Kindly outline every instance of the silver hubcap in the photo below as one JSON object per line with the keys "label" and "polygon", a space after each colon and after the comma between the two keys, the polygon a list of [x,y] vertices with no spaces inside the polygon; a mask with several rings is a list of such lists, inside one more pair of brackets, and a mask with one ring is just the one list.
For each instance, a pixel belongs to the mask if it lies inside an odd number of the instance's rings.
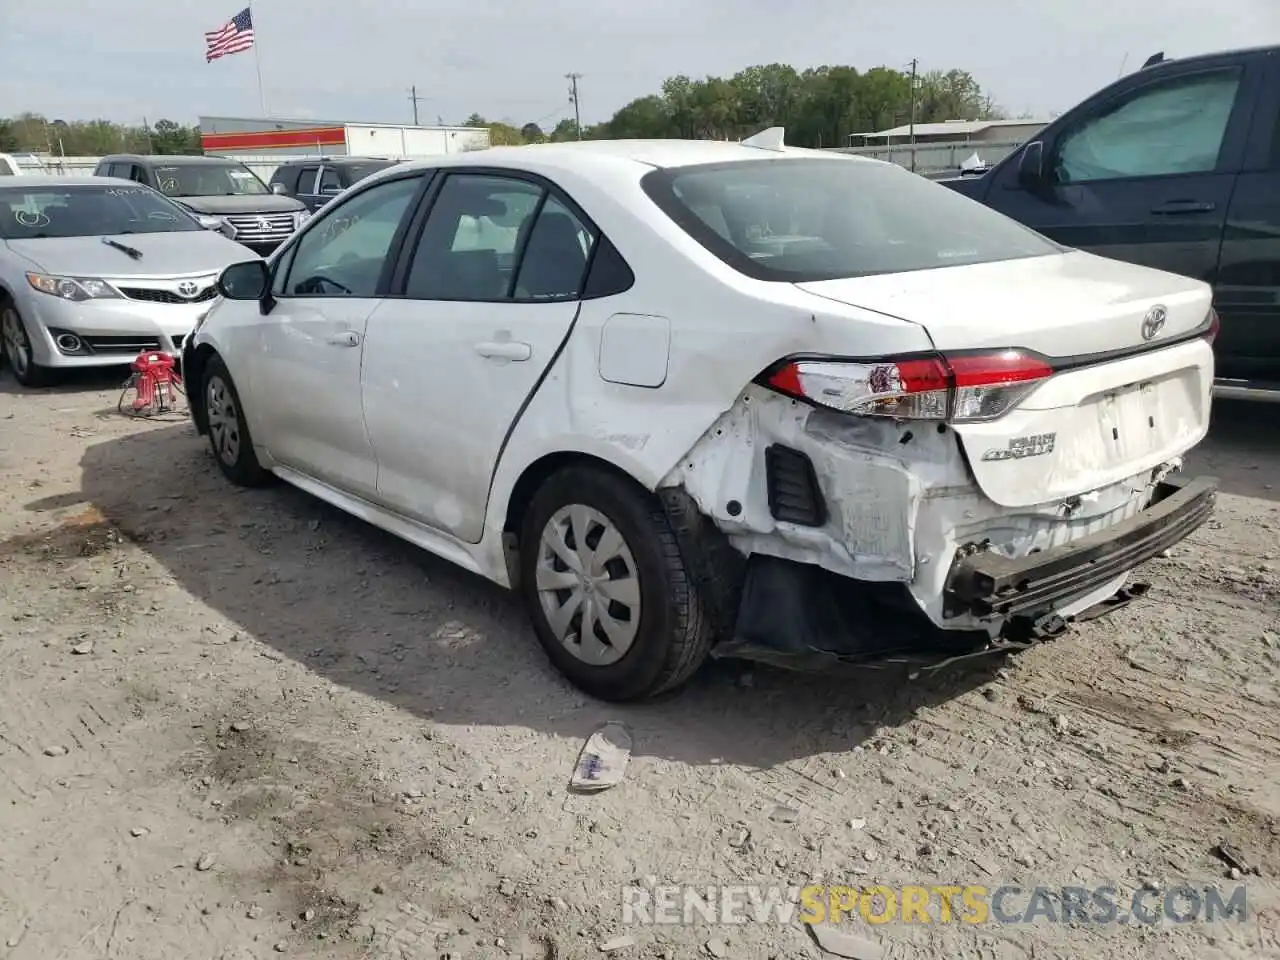
{"label": "silver hubcap", "polygon": [[212,376],[207,384],[206,409],[209,434],[213,448],[224,464],[232,467],[238,459],[241,439],[237,412],[234,399],[226,383],[219,376]]}
{"label": "silver hubcap", "polygon": [[22,376],[26,374],[30,365],[30,349],[25,330],[16,311],[7,307],[0,316],[0,333],[3,337],[5,351],[17,375]]}
{"label": "silver hubcap", "polygon": [[640,621],[640,590],[634,557],[617,527],[599,511],[584,505],[576,504],[563,507],[548,520],[539,541],[535,580],[542,608],[552,632],[573,655],[587,663],[600,666],[615,663],[625,655],[635,641]]}

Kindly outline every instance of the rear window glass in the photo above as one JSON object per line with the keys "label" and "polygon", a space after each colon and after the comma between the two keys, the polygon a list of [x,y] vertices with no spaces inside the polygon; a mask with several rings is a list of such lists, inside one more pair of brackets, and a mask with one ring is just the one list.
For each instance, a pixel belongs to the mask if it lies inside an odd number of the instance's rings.
{"label": "rear window glass", "polygon": [[1035,232],[958,193],[894,165],[845,159],[805,159],[791,158],[671,168],[650,172],[641,182],[647,194],[670,217],[711,252],[743,274],[767,281],[802,282],[958,266],[1054,254],[1064,249]]}

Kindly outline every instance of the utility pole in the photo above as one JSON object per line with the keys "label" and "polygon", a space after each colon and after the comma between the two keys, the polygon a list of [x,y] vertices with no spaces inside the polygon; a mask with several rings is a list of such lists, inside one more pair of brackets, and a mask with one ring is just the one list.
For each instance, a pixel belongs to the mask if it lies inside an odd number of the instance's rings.
{"label": "utility pole", "polygon": [[413,126],[419,126],[419,103],[424,101],[428,98],[418,96],[416,92],[416,85],[410,87],[409,95],[409,99],[412,105],[413,113]]}
{"label": "utility pole", "polygon": [[572,72],[565,75],[565,78],[569,80],[571,85],[570,90],[570,101],[574,104],[575,118],[575,126],[576,136],[578,140],[582,140],[582,132],[580,120],[579,98],[578,91],[578,81],[582,76],[580,73]]}
{"label": "utility pole", "polygon": [[915,134],[916,112],[917,78],[918,61],[914,57],[910,63],[911,68],[910,81],[910,106],[909,129],[910,155],[910,170],[915,173],[916,165],[916,138]]}

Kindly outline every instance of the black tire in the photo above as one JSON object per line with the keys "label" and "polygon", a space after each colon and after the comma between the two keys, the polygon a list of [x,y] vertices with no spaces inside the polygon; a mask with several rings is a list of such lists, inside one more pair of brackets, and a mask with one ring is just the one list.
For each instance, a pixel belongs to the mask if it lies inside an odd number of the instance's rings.
{"label": "black tire", "polygon": [[[52,385],[56,379],[53,371],[34,362],[30,338],[23,319],[14,304],[6,296],[0,299],[0,353],[11,369],[17,382],[24,387],[35,388]],[[10,333],[14,334],[18,343],[10,343]],[[13,355],[15,350],[22,351],[18,356]]]}
{"label": "black tire", "polygon": [[[210,448],[222,472],[231,482],[243,487],[258,487],[270,482],[273,475],[262,467],[256,456],[250,432],[234,382],[221,358],[214,354],[206,362],[200,384],[201,400],[205,408]],[[215,430],[215,422],[225,428]]]}
{"label": "black tire", "polygon": [[[552,663],[580,690],[603,701],[620,702],[649,699],[681,686],[693,676],[709,654],[712,640],[711,622],[693,579],[688,574],[674,534],[659,500],[629,479],[589,466],[567,467],[548,478],[535,494],[525,514],[520,542],[521,592],[539,640]],[[587,663],[572,652],[551,626],[536,583],[543,532],[560,510],[571,505],[582,505],[599,513],[615,527],[634,561],[640,606],[637,631],[630,647],[616,662],[603,665]]]}

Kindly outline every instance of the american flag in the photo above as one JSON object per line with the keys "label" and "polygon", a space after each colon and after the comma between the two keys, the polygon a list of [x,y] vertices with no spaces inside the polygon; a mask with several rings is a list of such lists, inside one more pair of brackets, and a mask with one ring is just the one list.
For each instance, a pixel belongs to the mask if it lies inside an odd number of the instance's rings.
{"label": "american flag", "polygon": [[254,41],[254,32],[250,9],[246,7],[218,30],[206,33],[206,61],[210,62],[227,55],[245,51],[253,47]]}

